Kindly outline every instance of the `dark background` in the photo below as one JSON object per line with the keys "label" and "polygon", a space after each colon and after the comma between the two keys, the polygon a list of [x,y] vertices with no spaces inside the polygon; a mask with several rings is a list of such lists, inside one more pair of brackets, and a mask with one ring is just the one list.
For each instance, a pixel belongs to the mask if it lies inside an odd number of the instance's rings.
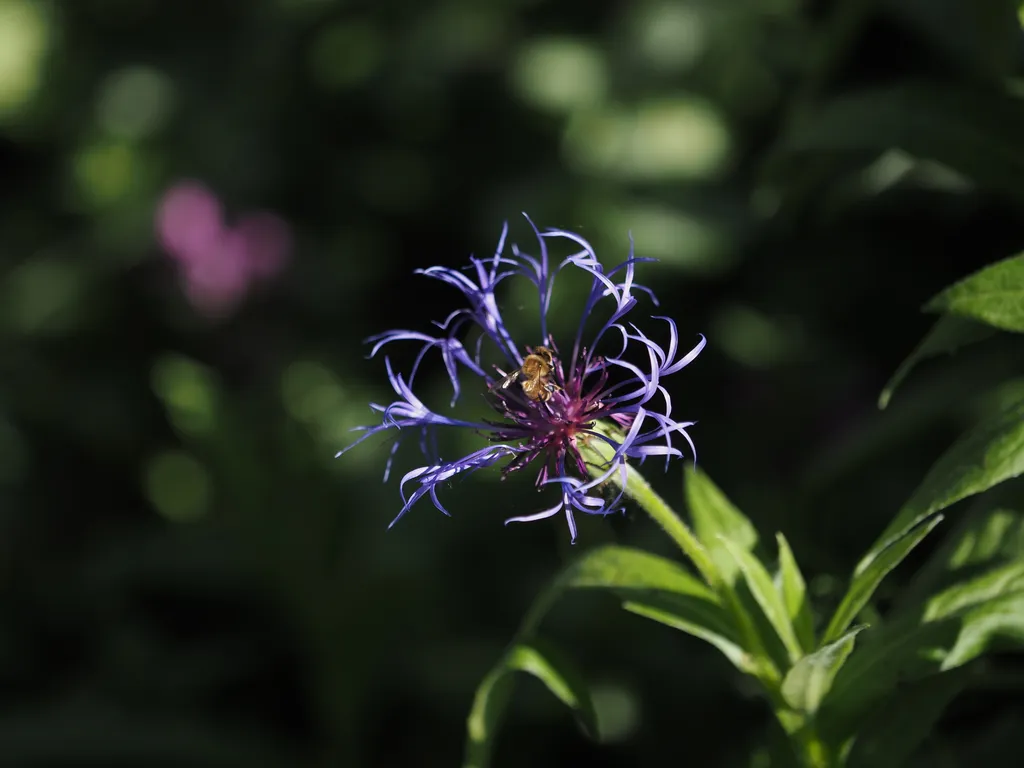
{"label": "dark background", "polygon": [[[703,467],[769,537],[784,530],[824,610],[836,602],[848,573],[941,451],[978,412],[980,393],[1023,366],[1004,340],[922,367],[882,412],[875,403],[886,380],[931,324],[917,308],[947,283],[1024,245],[1020,200],[999,186],[886,144],[814,151],[796,163],[779,162],[779,150],[803,113],[845,92],[919,79],[980,92],[1019,72],[1024,52],[1012,5],[964,2],[802,2],[791,0],[341,2],[332,0],[0,2],[0,764],[15,766],[451,766],[459,763],[471,696],[536,593],[572,551],[560,520],[503,528],[503,519],[537,506],[528,478],[498,485],[497,472],[480,473],[445,490],[450,520],[423,503],[386,531],[400,504],[396,483],[380,484],[387,449],[372,440],[336,461],[352,426],[373,421],[367,402],[390,400],[382,360],[366,360],[362,338],[395,327],[428,330],[460,297],[412,270],[491,252],[505,220],[526,251],[536,251],[521,210],[539,224],[581,232],[610,266],[625,257],[630,230],[639,254],[662,259],[640,270],[688,341],[706,332],[708,349],[671,384],[678,415],[700,420],[693,432]],[[549,633],[573,650],[593,684],[606,743],[587,742],[564,709],[532,679],[521,684],[496,749],[495,765],[767,765],[776,727],[752,685],[702,643],[617,611],[613,601],[573,595],[550,618]],[[273,210],[291,225],[295,243],[286,269],[217,317],[192,307],[154,233],[153,212],[165,189],[197,178],[221,198],[231,220],[253,210]],[[944,721],[950,756],[984,765],[1011,756],[1019,696],[972,699]],[[668,553],[652,523],[636,512],[616,520],[583,520],[577,551],[612,539]],[[671,503],[680,502],[681,468],[648,476]],[[424,393],[444,396],[442,370],[423,377]],[[573,306],[557,306],[556,328],[573,328]],[[883,590],[883,602],[914,567],[908,564]],[[855,137],[874,135],[876,123],[846,125]],[[455,435],[450,450],[474,446],[474,436]]]}

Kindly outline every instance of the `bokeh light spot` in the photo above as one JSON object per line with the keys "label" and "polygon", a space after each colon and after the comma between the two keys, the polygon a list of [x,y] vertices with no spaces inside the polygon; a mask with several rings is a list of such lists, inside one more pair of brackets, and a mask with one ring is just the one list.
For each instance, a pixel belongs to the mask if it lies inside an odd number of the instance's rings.
{"label": "bokeh light spot", "polygon": [[101,87],[97,103],[97,120],[101,129],[115,138],[135,140],[151,135],[164,124],[171,110],[174,90],[171,80],[161,72],[145,66],[137,66],[123,69],[109,75]]}
{"label": "bokeh light spot", "polygon": [[167,451],[154,456],[148,463],[145,470],[145,488],[150,501],[160,514],[174,522],[188,522],[203,517],[208,510],[211,485],[208,472],[194,457],[184,451]]}
{"label": "bokeh light spot", "polygon": [[305,423],[315,423],[325,418],[344,403],[344,393],[334,374],[324,365],[315,361],[295,361],[283,371],[281,385],[283,402],[287,412],[298,421]]}
{"label": "bokeh light spot", "polygon": [[727,305],[717,312],[711,321],[711,333],[725,353],[741,364],[754,368],[765,369],[792,359],[800,342],[798,335],[794,330],[750,307],[739,305]]}
{"label": "bokeh light spot", "polygon": [[154,393],[163,402],[169,418],[176,428],[187,434],[205,434],[211,431],[216,423],[219,387],[215,376],[210,370],[190,359],[170,353],[157,360],[151,372],[151,382]]}
{"label": "bokeh light spot", "polygon": [[637,696],[622,685],[607,683],[593,685],[591,695],[597,719],[599,736],[602,743],[611,743],[624,741],[634,734],[640,723],[640,709]]}
{"label": "bokeh light spot", "polygon": [[44,15],[43,4],[24,0],[0,0],[0,117],[21,111],[37,93],[42,77],[42,67],[50,36],[49,21]]}
{"label": "bokeh light spot", "polygon": [[649,102],[632,111],[614,109],[579,112],[569,121],[564,138],[564,150],[570,163],[582,170],[623,180],[644,180],[698,179],[716,176],[723,170],[730,150],[729,133],[719,113],[703,102],[690,97]]}
{"label": "bokeh light spot", "polygon": [[512,79],[516,89],[525,101],[537,107],[554,112],[568,112],[579,108],[596,106],[603,101],[607,87],[607,77],[603,55],[590,44],[570,38],[550,38],[534,41],[523,48],[514,64]]}
{"label": "bokeh light spot", "polygon": [[93,145],[82,150],[74,157],[74,174],[77,188],[82,199],[90,207],[101,208],[124,199],[136,190],[140,169],[137,156],[133,148],[123,143],[112,142]]}
{"label": "bokeh light spot", "polygon": [[632,23],[638,51],[654,69],[664,72],[680,72],[692,66],[705,49],[706,39],[705,23],[698,8],[680,3],[659,2],[648,4],[638,4],[635,8],[635,13]]}
{"label": "bokeh light spot", "polygon": [[5,281],[3,306],[8,323],[20,332],[49,334],[62,333],[75,327],[84,292],[84,276],[79,266],[57,256],[41,255],[30,259],[16,268]]}
{"label": "bokeh light spot", "polygon": [[[334,462],[335,452],[358,439],[359,435],[351,430],[355,427],[377,421],[380,417],[367,407],[368,396],[361,392],[353,392],[341,383],[335,373],[319,361],[299,360],[288,365],[281,375],[281,394],[285,409],[291,417],[304,425],[325,448],[324,459],[332,461],[332,468],[341,471],[357,471],[363,467],[379,465],[380,455],[371,450],[347,453],[342,461]],[[389,443],[387,436],[382,436],[380,441]]]}
{"label": "bokeh light spot", "polygon": [[320,86],[327,90],[335,90],[353,86],[363,82],[375,71],[381,60],[384,48],[383,40],[376,27],[363,21],[331,25],[323,30],[313,42],[308,52],[308,64],[312,79]]}
{"label": "bokeh light spot", "polygon": [[595,218],[602,230],[602,237],[606,242],[615,243],[620,252],[625,252],[629,245],[628,234],[632,233],[637,255],[656,258],[666,264],[690,273],[708,276],[723,274],[736,264],[735,254],[729,250],[726,234],[709,222],[679,209],[653,204],[634,205],[602,207],[600,215]]}

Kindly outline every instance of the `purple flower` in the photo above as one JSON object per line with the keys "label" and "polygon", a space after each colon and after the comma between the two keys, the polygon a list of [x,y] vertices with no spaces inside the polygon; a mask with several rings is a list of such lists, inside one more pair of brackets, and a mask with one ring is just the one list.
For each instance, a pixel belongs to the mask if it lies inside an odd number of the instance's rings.
{"label": "purple flower", "polygon": [[[644,462],[649,456],[682,457],[672,438],[679,434],[696,453],[686,429],[694,423],[674,420],[671,399],[662,381],[691,363],[705,346],[704,336],[691,350],[680,356],[676,323],[668,317],[659,317],[668,342],[661,346],[625,318],[635,307],[640,292],[657,307],[654,292],[634,282],[634,265],[651,260],[632,256],[614,268],[606,271],[584,238],[560,229],[536,230],[540,255],[529,256],[512,243],[506,253],[506,224],[493,258],[473,259],[465,270],[434,266],[417,272],[456,287],[468,304],[437,324],[437,335],[401,329],[371,337],[371,358],[391,342],[410,341],[421,345],[406,377],[385,357],[386,371],[398,399],[388,405],[370,404],[382,417],[380,424],[356,428],[366,433],[337,456],[374,435],[394,429],[397,433],[383,478],[387,481],[394,456],[403,438],[415,433],[427,464],[404,474],[399,485],[403,505],[391,526],[426,495],[442,513],[449,514],[438,498],[438,488],[455,476],[504,462],[503,477],[532,465],[537,470],[536,485],[558,491],[551,506],[532,514],[511,518],[505,522],[533,521],[564,513],[574,542],[576,538],[575,511],[603,515],[621,510],[622,492],[610,497],[602,491],[617,471],[620,489],[625,486],[626,461]],[[413,393],[415,377],[427,353],[439,353],[452,385],[452,408],[461,396],[460,375],[469,372],[494,413],[494,419],[462,420],[431,409]],[[504,321],[495,293],[500,283],[511,278],[528,280],[537,291],[540,344],[533,346],[517,344]],[[586,277],[590,285],[572,347],[560,347],[549,334],[548,319],[556,278],[564,272]],[[437,455],[435,433],[439,427],[475,430],[488,442],[470,454],[447,462]],[[568,242],[575,252],[555,264],[549,260],[548,245],[554,241]],[[586,447],[590,441],[603,441],[610,459],[598,467]],[[589,320],[603,307],[611,312],[592,335],[585,335]],[[485,347],[496,348],[497,362],[487,365]],[[598,355],[597,349],[613,349],[612,354]]]}

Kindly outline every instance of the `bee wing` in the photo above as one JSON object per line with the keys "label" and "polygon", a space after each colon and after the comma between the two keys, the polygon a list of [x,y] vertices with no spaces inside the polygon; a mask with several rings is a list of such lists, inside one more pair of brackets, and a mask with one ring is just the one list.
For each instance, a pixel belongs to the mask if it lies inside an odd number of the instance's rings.
{"label": "bee wing", "polygon": [[520,372],[519,370],[515,370],[505,376],[496,386],[502,389],[506,389],[512,384],[516,382],[519,376]]}

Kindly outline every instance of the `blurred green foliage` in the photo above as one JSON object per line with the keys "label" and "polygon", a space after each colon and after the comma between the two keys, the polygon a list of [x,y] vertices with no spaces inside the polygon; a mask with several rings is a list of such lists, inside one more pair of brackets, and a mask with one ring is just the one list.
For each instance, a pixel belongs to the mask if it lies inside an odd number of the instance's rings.
{"label": "blurred green foliage", "polygon": [[[978,343],[940,341],[956,357],[919,362],[882,412],[874,404],[891,374],[929,328],[919,306],[973,270],[1024,250],[1022,40],[1015,2],[962,0],[646,0],[625,4],[527,0],[351,3],[334,0],[168,3],[151,0],[0,0],[0,498],[0,763],[13,766],[448,766],[458,764],[475,687],[502,653],[534,595],[571,552],[560,524],[502,527],[501,521],[534,501],[529,482],[500,485],[492,472],[455,484],[446,497],[453,519],[420,506],[387,532],[400,503],[395,485],[379,483],[387,449],[374,443],[333,460],[387,389],[381,365],[364,359],[363,337],[394,327],[423,328],[452,309],[452,297],[411,272],[492,249],[504,219],[523,232],[518,213],[582,233],[614,264],[634,237],[638,254],[662,259],[642,272],[685,333],[707,331],[710,345],[673,393],[678,413],[693,419],[702,464],[763,532],[784,530],[817,604],[838,606],[847,575],[954,438],[1021,387],[1021,343],[1009,333]],[[666,752],[697,766],[775,766],[780,730],[745,678],[703,643],[613,610],[614,603],[584,594],[561,601],[547,629],[574,657],[591,685],[601,743],[590,742],[536,680],[521,685],[495,749],[495,765],[660,765]],[[221,196],[230,220],[252,209],[273,210],[290,223],[296,241],[286,270],[225,317],[197,312],[154,234],[154,209],[170,184],[197,178]],[[1019,658],[1009,655],[947,711],[921,756],[922,765],[1015,765],[1023,706]],[[666,554],[666,545],[641,514],[582,523],[579,550],[612,540]],[[916,571],[910,564],[886,580],[871,609],[885,611]],[[648,478],[673,502],[681,498],[680,469]],[[574,307],[569,299],[552,313],[558,328],[572,327]],[[1002,485],[1007,510],[1020,509],[1020,483]],[[907,560],[919,566],[943,541],[936,536]],[[445,398],[442,370],[431,394]]]}

